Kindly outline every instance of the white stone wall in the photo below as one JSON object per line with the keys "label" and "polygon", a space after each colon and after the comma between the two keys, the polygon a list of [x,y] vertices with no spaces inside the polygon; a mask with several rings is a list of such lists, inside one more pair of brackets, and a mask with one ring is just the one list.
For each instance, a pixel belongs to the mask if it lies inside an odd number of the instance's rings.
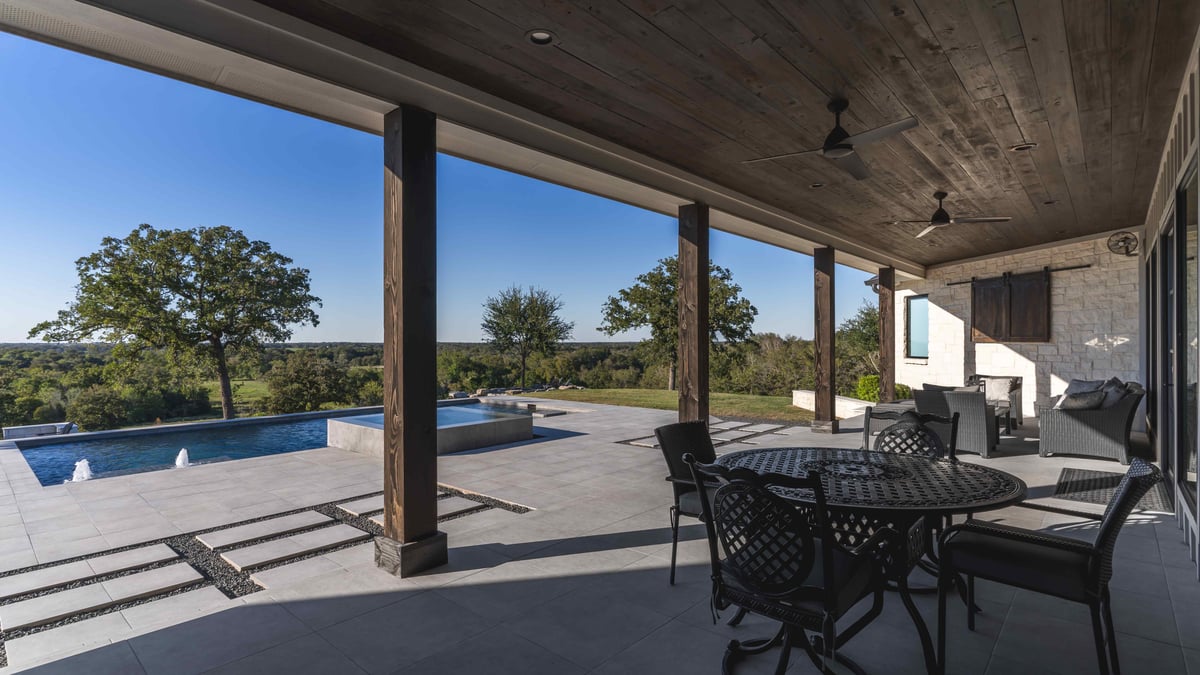
{"label": "white stone wall", "polygon": [[[1138,310],[1140,296],[1138,257],[1125,257],[1108,252],[1104,238],[933,269],[926,279],[901,284],[896,294],[896,381],[917,389],[924,383],[961,386],[969,374],[1022,375],[1024,415],[1033,416],[1035,401],[1061,393],[1071,379],[1105,379],[1111,376],[1146,383],[1140,372]],[[970,338],[971,284],[947,286],[947,282],[1000,276],[1005,272],[1019,273],[1091,263],[1088,269],[1052,273],[1051,278],[1051,341],[1047,343],[973,343]],[[924,294],[929,296],[929,359],[905,358],[905,297]]]}

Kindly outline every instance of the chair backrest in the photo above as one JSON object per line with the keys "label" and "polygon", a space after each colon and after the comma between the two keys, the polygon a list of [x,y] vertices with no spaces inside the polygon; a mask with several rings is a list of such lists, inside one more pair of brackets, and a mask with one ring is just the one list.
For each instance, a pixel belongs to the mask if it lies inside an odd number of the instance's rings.
{"label": "chair backrest", "polygon": [[[748,469],[730,469],[714,464],[700,464],[689,458],[701,498],[703,521],[708,531],[714,581],[719,583],[723,572],[730,574],[745,590],[769,598],[777,598],[818,591],[830,601],[834,587],[832,551],[833,539],[826,517],[825,496],[818,476],[814,471],[803,478],[772,474],[758,474]],[[812,495],[811,508],[800,508],[770,490],[769,486],[810,491]],[[822,585],[814,586],[804,584],[817,564],[827,573],[817,576]],[[698,487],[714,480],[720,485],[710,500],[707,491]],[[722,562],[717,549],[717,542],[726,555]]]}
{"label": "chair backrest", "polygon": [[[923,455],[939,459],[944,458],[955,459],[955,448],[959,417],[957,412],[949,418],[928,414],[923,415],[915,412],[906,412],[898,415],[899,421],[883,430],[876,438],[872,451]],[[930,424],[950,425],[949,441],[944,442],[935,431],[928,426]]]}
{"label": "chair backrest", "polygon": [[693,473],[689,465],[684,462],[684,455],[691,453],[699,463],[710,463],[715,461],[715,451],[706,423],[701,421],[691,421],[670,424],[657,428],[654,432],[667,464],[671,478],[689,481],[693,479]]}
{"label": "chair backrest", "polygon": [[1112,577],[1112,558],[1118,536],[1128,516],[1150,489],[1162,479],[1161,471],[1153,464],[1141,458],[1133,458],[1129,468],[1116,489],[1103,515],[1095,543],[1099,560],[1099,581],[1106,582]]}

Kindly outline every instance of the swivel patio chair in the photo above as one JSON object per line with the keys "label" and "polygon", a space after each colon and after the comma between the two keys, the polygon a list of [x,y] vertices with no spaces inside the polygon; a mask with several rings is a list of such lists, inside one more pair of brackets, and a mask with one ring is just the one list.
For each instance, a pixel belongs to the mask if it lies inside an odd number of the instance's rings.
{"label": "swivel patio chair", "polygon": [[[708,538],[713,579],[712,602],[713,612],[733,605],[779,622],[782,626],[773,638],[729,642],[721,667],[726,675],[741,656],[762,653],[776,646],[783,645],[775,673],[786,671],[792,647],[801,647],[822,673],[833,673],[826,665],[829,658],[861,673],[857,665],[837,653],[840,648],[882,612],[886,550],[895,540],[895,532],[885,527],[851,550],[838,545],[828,522],[824,492],[816,472],[802,478],[701,464],[691,455],[685,459],[692,466]],[[872,596],[872,606],[854,623],[838,633],[836,623],[860,601]],[[807,505],[798,505],[774,493],[769,487],[805,491],[813,496]],[[714,478],[721,485],[711,496],[703,487]]]}
{"label": "swivel patio chair", "polygon": [[715,462],[715,452],[706,423],[699,420],[666,425],[658,428],[654,431],[668,468],[669,475],[666,480],[672,484],[674,502],[669,510],[672,538],[670,584],[674,586],[678,540],[679,520],[681,515],[696,518],[701,516],[700,499],[690,467],[684,461],[684,456],[689,453],[702,462]]}
{"label": "swivel patio chair", "polygon": [[977,577],[1085,604],[1090,608],[1097,657],[1101,673],[1119,675],[1119,661],[1108,586],[1112,573],[1113,551],[1122,526],[1139,501],[1161,478],[1161,472],[1152,463],[1136,458],[1117,488],[1101,520],[1095,540],[1091,543],[1048,533],[975,520],[948,528],[941,538],[941,572],[939,579],[938,661],[945,664],[946,593],[955,575],[966,575],[968,618],[968,628],[974,631],[974,578]]}

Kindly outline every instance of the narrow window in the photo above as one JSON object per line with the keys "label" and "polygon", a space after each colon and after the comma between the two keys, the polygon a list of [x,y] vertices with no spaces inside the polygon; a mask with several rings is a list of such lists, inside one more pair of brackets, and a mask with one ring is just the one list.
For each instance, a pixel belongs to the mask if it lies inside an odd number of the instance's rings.
{"label": "narrow window", "polygon": [[929,330],[928,307],[928,296],[911,296],[906,299],[906,356],[910,358],[928,358],[929,354],[928,345]]}

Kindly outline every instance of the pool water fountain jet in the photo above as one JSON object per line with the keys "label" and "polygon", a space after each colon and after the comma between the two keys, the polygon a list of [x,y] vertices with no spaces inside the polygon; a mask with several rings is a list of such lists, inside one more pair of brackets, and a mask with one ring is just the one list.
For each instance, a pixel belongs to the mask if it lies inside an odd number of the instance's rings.
{"label": "pool water fountain jet", "polygon": [[73,474],[71,479],[64,482],[80,482],[88,480],[92,478],[93,474],[88,460],[85,458],[76,462]]}
{"label": "pool water fountain jet", "polygon": [[179,452],[174,463],[176,468],[184,468],[191,465],[187,448],[182,448]]}

